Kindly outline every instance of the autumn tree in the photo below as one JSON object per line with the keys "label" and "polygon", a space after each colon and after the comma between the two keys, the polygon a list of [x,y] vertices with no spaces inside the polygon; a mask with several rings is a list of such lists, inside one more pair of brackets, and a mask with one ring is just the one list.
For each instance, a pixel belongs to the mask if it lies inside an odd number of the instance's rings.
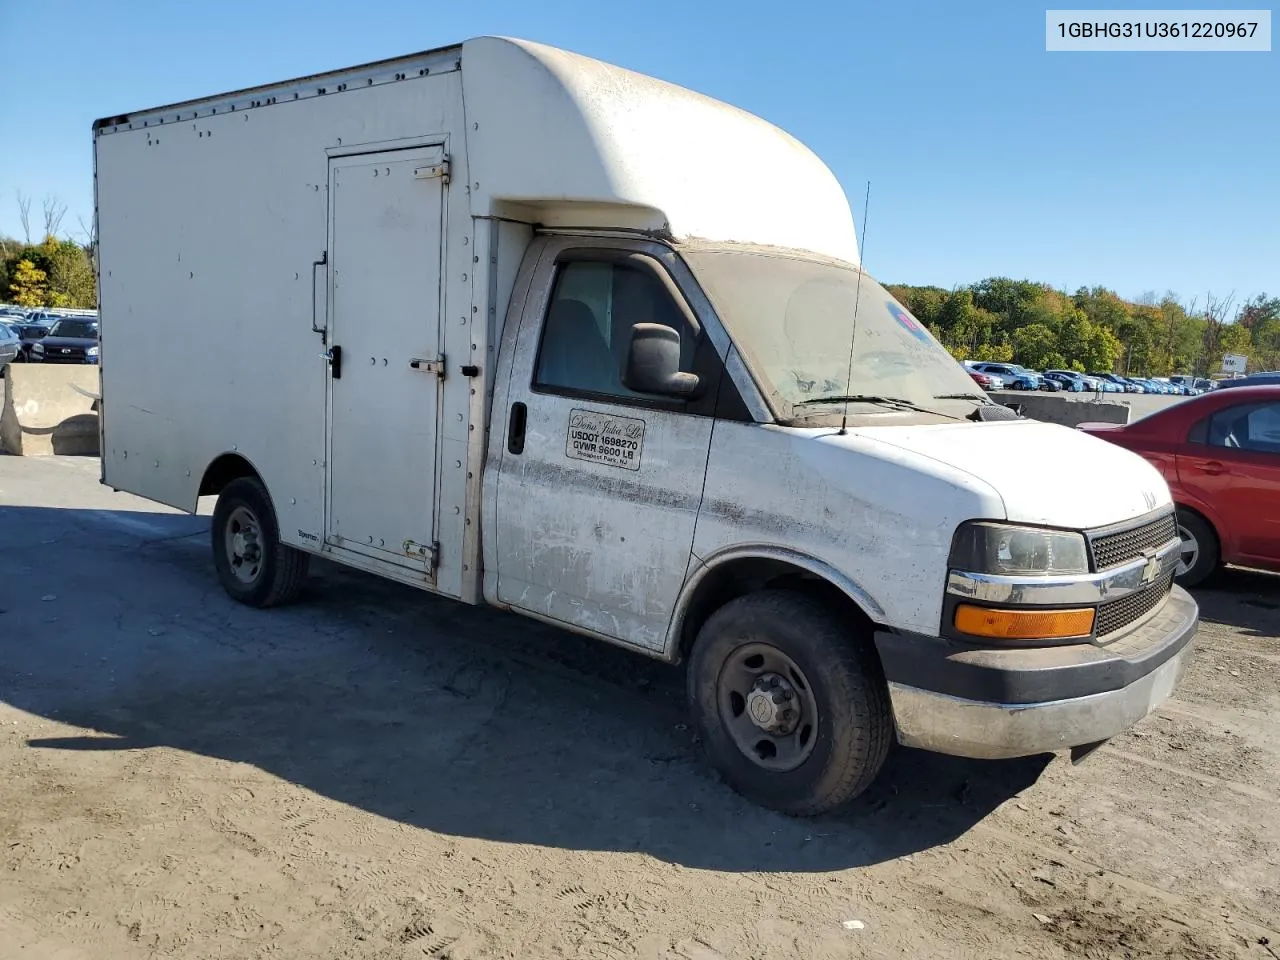
{"label": "autumn tree", "polygon": [[10,297],[15,304],[26,307],[38,307],[46,304],[47,292],[47,273],[38,268],[28,259],[23,259],[17,263],[10,280]]}

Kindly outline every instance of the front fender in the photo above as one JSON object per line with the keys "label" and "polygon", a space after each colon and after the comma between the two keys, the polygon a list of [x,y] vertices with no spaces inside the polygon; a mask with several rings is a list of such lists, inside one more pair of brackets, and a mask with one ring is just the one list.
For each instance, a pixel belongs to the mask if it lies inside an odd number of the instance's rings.
{"label": "front fender", "polygon": [[709,575],[728,564],[745,560],[767,560],[781,562],[818,577],[834,585],[853,601],[875,623],[883,619],[885,611],[878,601],[864,587],[829,563],[791,548],[767,543],[741,543],[722,548],[706,558],[693,557],[690,569],[673,610],[662,653],[663,659],[674,660],[678,654],[685,620],[693,600]]}

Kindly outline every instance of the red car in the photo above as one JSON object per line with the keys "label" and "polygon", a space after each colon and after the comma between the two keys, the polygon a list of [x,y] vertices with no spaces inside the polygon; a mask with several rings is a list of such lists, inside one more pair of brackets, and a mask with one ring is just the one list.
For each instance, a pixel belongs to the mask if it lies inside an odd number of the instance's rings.
{"label": "red car", "polygon": [[1176,578],[1184,587],[1201,583],[1226,562],[1280,571],[1280,386],[1257,386],[1208,392],[1126,425],[1091,423],[1078,428],[1140,454],[1163,472],[1176,505],[1182,554]]}
{"label": "red car", "polygon": [[983,388],[986,392],[997,388],[995,380],[990,376],[986,374],[968,369],[966,367],[966,371],[976,384]]}

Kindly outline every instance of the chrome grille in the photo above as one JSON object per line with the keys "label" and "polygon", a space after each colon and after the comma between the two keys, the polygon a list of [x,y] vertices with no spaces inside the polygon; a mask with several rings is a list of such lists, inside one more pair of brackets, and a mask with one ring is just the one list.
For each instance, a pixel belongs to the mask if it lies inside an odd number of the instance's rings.
{"label": "chrome grille", "polygon": [[1143,557],[1146,551],[1160,547],[1169,541],[1177,538],[1177,527],[1172,513],[1142,525],[1125,530],[1094,535],[1090,539],[1096,570],[1105,570]]}
{"label": "chrome grille", "polygon": [[1174,574],[1172,568],[1146,589],[1128,595],[1120,599],[1104,603],[1098,607],[1095,622],[1095,636],[1103,643],[1109,635],[1117,633],[1140,619],[1160,605],[1171,591]]}

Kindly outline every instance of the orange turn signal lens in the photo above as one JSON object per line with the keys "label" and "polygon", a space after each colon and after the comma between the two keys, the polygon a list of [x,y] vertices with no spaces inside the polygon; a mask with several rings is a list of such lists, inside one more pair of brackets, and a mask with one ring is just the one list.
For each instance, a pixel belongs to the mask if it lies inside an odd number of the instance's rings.
{"label": "orange turn signal lens", "polygon": [[1091,608],[1058,610],[998,609],[962,604],[956,607],[953,623],[956,629],[966,634],[991,638],[1024,640],[1057,639],[1089,635],[1093,630],[1095,611]]}

